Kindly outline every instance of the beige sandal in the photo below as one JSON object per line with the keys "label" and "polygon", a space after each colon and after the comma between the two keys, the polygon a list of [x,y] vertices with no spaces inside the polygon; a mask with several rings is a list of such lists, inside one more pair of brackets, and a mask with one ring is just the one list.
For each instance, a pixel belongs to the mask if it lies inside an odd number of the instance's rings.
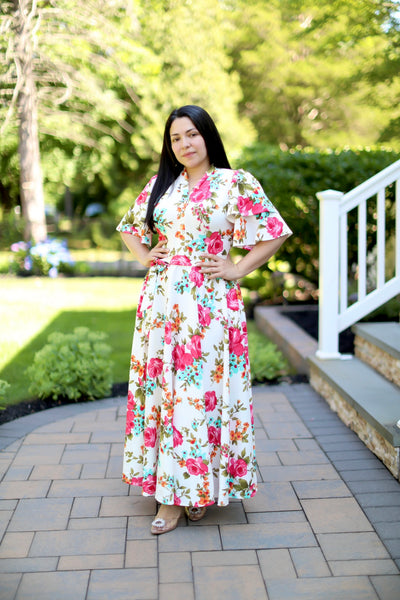
{"label": "beige sandal", "polygon": [[198,521],[202,519],[205,516],[206,512],[206,507],[185,506],[185,512],[190,521]]}
{"label": "beige sandal", "polygon": [[182,515],[181,510],[176,517],[167,519],[162,518],[157,516],[155,520],[151,524],[151,533],[154,535],[158,535],[166,533],[173,530],[177,527],[179,520]]}

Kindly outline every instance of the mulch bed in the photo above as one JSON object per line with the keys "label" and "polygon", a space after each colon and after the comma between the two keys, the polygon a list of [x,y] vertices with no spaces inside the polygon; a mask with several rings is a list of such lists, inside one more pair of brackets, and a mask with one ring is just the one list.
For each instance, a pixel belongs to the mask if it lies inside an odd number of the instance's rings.
{"label": "mulch bed", "polygon": [[[26,402],[22,402],[14,405],[10,405],[0,412],[0,425],[11,421],[21,417],[52,408],[74,403],[68,398],[59,398],[55,400],[50,398],[48,399],[33,399]],[[110,397],[123,396],[127,395],[128,387],[128,383],[117,383],[112,386]],[[92,401],[81,397],[78,402],[86,402],[91,403]]]}
{"label": "mulch bed", "polygon": [[[284,313],[286,317],[293,321],[312,337],[318,341],[318,310],[305,310],[303,311],[288,311]],[[349,327],[339,334],[339,352],[346,354],[354,354],[354,335]]]}

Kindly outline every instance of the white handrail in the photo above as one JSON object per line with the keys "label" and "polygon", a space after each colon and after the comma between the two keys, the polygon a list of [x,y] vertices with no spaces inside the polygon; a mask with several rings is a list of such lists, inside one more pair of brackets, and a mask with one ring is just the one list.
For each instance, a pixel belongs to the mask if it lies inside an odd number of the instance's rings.
{"label": "white handrail", "polygon": [[[319,346],[316,355],[320,359],[340,358],[339,347],[339,333],[400,293],[400,159],[346,194],[335,190],[327,190],[316,193],[320,203],[320,244],[319,305]],[[395,247],[395,275],[389,280],[385,281],[386,254],[385,239],[386,218],[385,211],[385,199],[386,187],[395,183],[396,220]],[[358,231],[357,241],[358,245],[357,271],[358,277],[357,300],[349,307],[348,302],[348,229],[347,214],[357,207]],[[366,254],[367,224],[367,200],[375,195],[377,200],[376,265],[377,269],[375,290],[367,291],[367,258]]]}

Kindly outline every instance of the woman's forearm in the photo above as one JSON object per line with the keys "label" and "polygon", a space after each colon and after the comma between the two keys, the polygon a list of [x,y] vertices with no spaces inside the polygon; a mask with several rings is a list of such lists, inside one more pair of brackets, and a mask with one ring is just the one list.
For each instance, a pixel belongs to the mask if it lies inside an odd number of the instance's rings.
{"label": "woman's forearm", "polygon": [[121,232],[121,237],[124,243],[128,249],[141,264],[148,267],[147,263],[150,250],[146,245],[142,243],[138,237],[129,233]]}

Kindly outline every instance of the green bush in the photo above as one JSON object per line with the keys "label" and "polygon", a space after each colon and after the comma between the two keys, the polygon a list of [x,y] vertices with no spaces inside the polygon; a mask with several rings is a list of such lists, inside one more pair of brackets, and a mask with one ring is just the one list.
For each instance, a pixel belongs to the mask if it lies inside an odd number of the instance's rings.
{"label": "green bush", "polygon": [[[328,189],[334,189],[346,193],[400,158],[399,154],[389,150],[375,149],[328,151],[320,151],[309,149],[283,151],[276,147],[269,147],[258,143],[246,149],[241,158],[240,165],[251,172],[260,182],[271,200],[288,223],[294,233],[285,243],[278,253],[275,262],[269,263],[273,270],[290,272],[316,285],[318,284],[319,250],[319,202],[316,197],[316,192]],[[367,251],[370,252],[376,243],[376,202],[369,202],[367,206]],[[388,188],[386,200],[387,215],[386,228],[386,239],[389,240],[394,234],[395,221],[393,196],[395,191]],[[350,244],[349,253],[349,266],[357,261],[357,235],[354,210],[349,217]],[[242,283],[247,288],[247,279]],[[269,297],[270,290],[264,297]],[[284,265],[284,269],[279,268]]]}
{"label": "green bush", "polygon": [[[1,403],[6,399],[7,391],[10,386],[10,385],[7,381],[3,380],[0,379],[0,403]],[[4,407],[0,405],[0,410],[2,410],[5,408]]]}
{"label": "green bush", "polygon": [[94,332],[85,327],[76,327],[72,333],[65,334],[57,332],[48,335],[48,343],[36,353],[32,364],[26,371],[31,381],[30,392],[40,398],[54,398],[65,397],[71,400],[87,399],[91,400],[107,396],[111,390],[112,380],[112,362],[109,358],[111,351],[110,346],[102,341],[108,336],[101,332]]}
{"label": "green bush", "polygon": [[251,369],[252,383],[261,383],[267,380],[275,379],[280,376],[288,374],[289,370],[289,366],[287,361],[282,354],[273,343],[261,333],[253,322],[249,321],[248,324],[249,350],[249,357]]}

